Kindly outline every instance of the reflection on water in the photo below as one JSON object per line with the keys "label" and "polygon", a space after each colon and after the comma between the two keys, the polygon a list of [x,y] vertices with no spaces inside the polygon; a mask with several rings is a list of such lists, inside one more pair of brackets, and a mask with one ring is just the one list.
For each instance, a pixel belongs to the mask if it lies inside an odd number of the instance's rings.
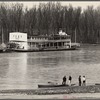
{"label": "reflection on water", "polygon": [[100,70],[100,46],[85,46],[79,50],[71,51],[63,51],[39,52],[21,53],[1,53],[0,56],[0,89],[32,89],[37,88],[37,85],[41,83],[42,85],[43,83],[45,84],[49,81],[53,82],[62,83],[62,78],[65,74],[68,77],[70,75],[73,77],[72,82],[78,84],[78,76],[81,75],[85,75],[87,79],[87,84],[93,84],[99,82],[100,82],[100,74],[99,76]]}
{"label": "reflection on water", "polygon": [[9,56],[8,60],[9,58],[9,68],[7,73],[8,79],[7,77],[6,83],[10,85],[10,89],[11,88],[15,87],[15,84],[19,84],[19,86],[23,87],[20,85],[24,82],[26,82],[26,78],[25,80],[26,76],[27,70],[27,54],[23,53],[25,54],[18,54],[17,57],[13,57],[12,60]]}

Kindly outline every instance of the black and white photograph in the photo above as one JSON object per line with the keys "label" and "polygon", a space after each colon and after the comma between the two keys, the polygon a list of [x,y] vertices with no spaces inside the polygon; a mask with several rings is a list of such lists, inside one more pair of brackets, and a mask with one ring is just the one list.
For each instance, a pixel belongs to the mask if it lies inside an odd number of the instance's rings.
{"label": "black and white photograph", "polygon": [[69,99],[73,100],[78,99],[100,99],[100,1],[0,1],[0,99]]}

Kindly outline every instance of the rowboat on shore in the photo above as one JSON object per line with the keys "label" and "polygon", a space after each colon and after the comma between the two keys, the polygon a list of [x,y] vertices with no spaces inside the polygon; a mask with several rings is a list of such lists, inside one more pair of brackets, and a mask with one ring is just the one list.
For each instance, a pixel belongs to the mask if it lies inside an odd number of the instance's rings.
{"label": "rowboat on shore", "polygon": [[[41,85],[43,84],[40,85],[39,83],[38,88],[47,88],[60,87],[68,87],[69,85],[68,84],[64,85],[60,84],[53,84]],[[71,84],[71,86],[74,86],[76,84]]]}
{"label": "rowboat on shore", "polygon": [[100,83],[95,83],[95,85],[100,85]]}
{"label": "rowboat on shore", "polygon": [[50,84],[46,85],[38,85],[38,88],[45,88],[58,87],[66,87],[70,86],[66,84],[67,85],[64,85],[60,84],[62,85],[55,84],[51,85],[53,84],[49,85]]}

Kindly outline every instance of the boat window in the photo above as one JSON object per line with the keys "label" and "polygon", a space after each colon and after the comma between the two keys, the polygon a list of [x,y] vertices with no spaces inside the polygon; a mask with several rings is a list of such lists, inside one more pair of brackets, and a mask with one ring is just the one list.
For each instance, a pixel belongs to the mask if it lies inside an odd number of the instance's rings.
{"label": "boat window", "polygon": [[61,38],[59,37],[54,37],[54,40],[59,40]]}
{"label": "boat window", "polygon": [[58,42],[58,46],[62,46],[61,42]]}
{"label": "boat window", "polygon": [[53,43],[50,43],[50,46],[53,46]]}
{"label": "boat window", "polygon": [[70,41],[67,41],[67,43],[70,43]]}
{"label": "boat window", "polygon": [[54,46],[57,46],[57,43],[55,41]]}

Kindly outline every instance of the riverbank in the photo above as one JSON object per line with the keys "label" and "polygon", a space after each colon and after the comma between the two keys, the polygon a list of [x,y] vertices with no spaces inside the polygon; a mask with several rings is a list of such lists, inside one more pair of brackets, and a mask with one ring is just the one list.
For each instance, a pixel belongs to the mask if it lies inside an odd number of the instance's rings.
{"label": "riverbank", "polygon": [[66,99],[69,100],[67,99],[76,100],[80,99],[78,100],[83,99],[87,99],[85,100],[90,99],[88,100],[95,99],[93,100],[98,99],[100,99],[100,93],[74,93],[70,94],[62,94],[48,95],[32,95],[18,94],[2,94],[0,95],[0,99],[54,99],[52,100],[57,99]]}
{"label": "riverbank", "polygon": [[91,85],[87,86],[71,86],[64,88],[66,87],[61,88],[55,87],[57,88],[51,88],[35,89],[14,89],[4,90],[0,90],[0,99],[96,99],[100,98],[100,85]]}
{"label": "riverbank", "polygon": [[60,94],[65,94],[80,93],[100,93],[100,85],[91,85],[87,86],[73,86],[63,87],[59,88],[61,87],[51,88],[47,88],[33,89],[14,89],[4,90],[0,90],[0,94],[18,94],[33,95],[45,95]]}

